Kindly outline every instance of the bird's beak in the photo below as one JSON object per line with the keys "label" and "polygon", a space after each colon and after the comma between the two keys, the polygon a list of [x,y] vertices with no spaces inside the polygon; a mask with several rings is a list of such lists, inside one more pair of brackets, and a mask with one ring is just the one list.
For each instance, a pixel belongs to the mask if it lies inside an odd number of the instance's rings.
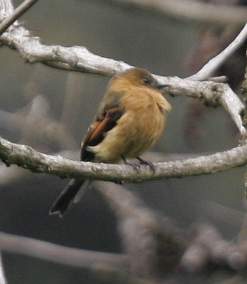
{"label": "bird's beak", "polygon": [[169,86],[166,84],[161,84],[157,82],[156,85],[156,89],[158,89],[161,93],[165,91],[165,89]]}
{"label": "bird's beak", "polygon": [[163,84],[159,83],[157,79],[156,79],[154,80],[152,86],[153,84],[153,88],[155,88],[159,90],[163,90],[165,88],[169,86],[167,84]]}
{"label": "bird's beak", "polygon": [[163,90],[169,86],[166,84],[159,84],[158,82],[157,87],[157,89],[162,91]]}
{"label": "bird's beak", "polygon": [[159,80],[154,80],[153,84],[153,88],[160,90],[161,92],[164,91],[165,88],[170,87],[166,84],[162,84],[157,81]]}

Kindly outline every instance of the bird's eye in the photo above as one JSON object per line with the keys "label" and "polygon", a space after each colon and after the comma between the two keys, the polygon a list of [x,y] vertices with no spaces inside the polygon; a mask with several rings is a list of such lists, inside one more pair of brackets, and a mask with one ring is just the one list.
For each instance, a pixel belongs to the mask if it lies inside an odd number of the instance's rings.
{"label": "bird's eye", "polygon": [[143,81],[145,85],[150,85],[151,83],[151,82],[150,78],[144,78]]}

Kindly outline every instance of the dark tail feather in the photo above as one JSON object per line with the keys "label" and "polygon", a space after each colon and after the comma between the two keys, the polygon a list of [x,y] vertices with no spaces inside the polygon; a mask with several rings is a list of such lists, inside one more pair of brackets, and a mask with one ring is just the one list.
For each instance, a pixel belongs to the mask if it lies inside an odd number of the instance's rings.
{"label": "dark tail feather", "polygon": [[[74,202],[76,197],[79,192],[81,187],[86,181],[86,180],[71,179],[67,186],[64,188],[55,201],[52,205],[49,212],[50,215],[54,214],[58,214],[60,216],[58,217],[63,217],[64,213],[71,207]],[[82,189],[84,191],[85,191],[85,187],[84,190]]]}

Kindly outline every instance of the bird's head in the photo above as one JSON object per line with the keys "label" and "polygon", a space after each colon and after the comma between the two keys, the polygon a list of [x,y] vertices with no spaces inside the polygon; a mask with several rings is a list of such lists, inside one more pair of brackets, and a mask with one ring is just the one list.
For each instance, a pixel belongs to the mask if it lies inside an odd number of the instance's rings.
{"label": "bird's head", "polygon": [[150,72],[144,69],[140,68],[131,68],[124,72],[120,73],[115,76],[114,75],[113,81],[115,81],[115,83],[122,82],[126,84],[127,85],[138,87],[147,87],[153,89],[155,89],[160,91],[166,86],[164,85],[159,83],[153,76]]}

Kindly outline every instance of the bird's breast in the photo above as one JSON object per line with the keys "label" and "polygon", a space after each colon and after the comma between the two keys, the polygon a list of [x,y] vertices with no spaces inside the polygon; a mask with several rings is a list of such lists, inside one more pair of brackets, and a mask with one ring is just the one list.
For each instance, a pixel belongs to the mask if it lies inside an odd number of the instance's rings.
{"label": "bird's breast", "polygon": [[165,116],[163,110],[161,112],[159,105],[152,102],[148,104],[141,104],[136,108],[126,113],[126,115],[120,123],[124,124],[120,129],[125,125],[129,125],[129,127],[126,127],[126,132],[128,133],[127,142],[128,147],[126,147],[126,156],[132,158],[136,157],[140,155],[149,148],[157,142],[163,131],[165,124]]}
{"label": "bird's breast", "polygon": [[94,152],[98,160],[106,162],[115,162],[121,159],[121,155],[127,158],[134,158],[140,155],[154,144],[155,144],[161,135],[165,126],[166,112],[169,111],[169,103],[158,93],[159,97],[148,95],[142,95],[138,97],[132,96],[125,96],[122,101],[125,110],[123,115],[118,121],[116,126],[111,130],[107,134],[103,141],[98,145],[94,147]]}

